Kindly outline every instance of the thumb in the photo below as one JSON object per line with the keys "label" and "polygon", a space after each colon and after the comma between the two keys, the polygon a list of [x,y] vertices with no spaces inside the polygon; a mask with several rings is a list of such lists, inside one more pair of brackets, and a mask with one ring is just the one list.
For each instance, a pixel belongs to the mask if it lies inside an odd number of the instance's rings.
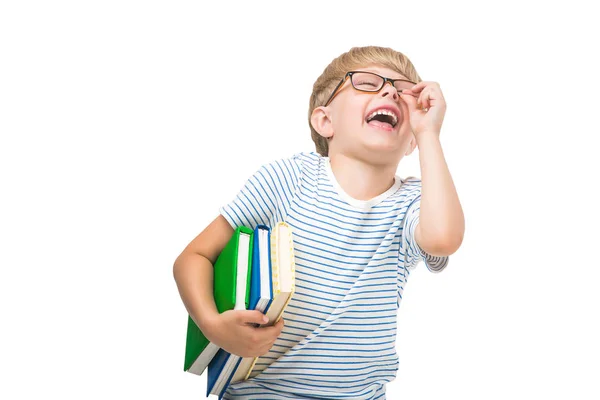
{"label": "thumb", "polygon": [[243,317],[242,322],[247,323],[249,323],[264,324],[268,322],[268,320],[267,316],[262,313],[262,312],[254,310],[248,310],[243,313]]}

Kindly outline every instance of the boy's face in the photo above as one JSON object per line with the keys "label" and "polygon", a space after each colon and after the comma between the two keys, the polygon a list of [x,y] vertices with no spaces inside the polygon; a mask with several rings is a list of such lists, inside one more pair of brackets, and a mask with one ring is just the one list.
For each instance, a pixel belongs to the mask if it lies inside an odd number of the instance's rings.
{"label": "boy's face", "polygon": [[[339,92],[327,107],[324,107],[324,113],[329,116],[328,124],[324,130],[327,135],[331,134],[329,145],[329,153],[341,153],[351,156],[371,160],[375,163],[386,162],[398,162],[409,148],[409,143],[413,136],[408,117],[408,107],[398,94],[397,89],[388,83],[378,92],[369,93],[355,90],[349,78],[344,83]],[[361,71],[372,72],[391,79],[408,79],[395,71],[381,66],[371,65],[355,69]]]}

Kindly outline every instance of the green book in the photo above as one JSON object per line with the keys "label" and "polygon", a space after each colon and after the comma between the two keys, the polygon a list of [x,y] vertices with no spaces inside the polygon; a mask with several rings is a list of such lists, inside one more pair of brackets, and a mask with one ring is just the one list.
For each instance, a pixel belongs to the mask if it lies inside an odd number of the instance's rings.
{"label": "green book", "polygon": [[[243,226],[237,228],[217,259],[214,265],[213,282],[215,303],[219,313],[234,309],[244,310],[248,308],[250,291],[251,263],[253,243],[253,230]],[[200,376],[220,348],[207,339],[189,315],[188,322],[185,355],[184,370]]]}

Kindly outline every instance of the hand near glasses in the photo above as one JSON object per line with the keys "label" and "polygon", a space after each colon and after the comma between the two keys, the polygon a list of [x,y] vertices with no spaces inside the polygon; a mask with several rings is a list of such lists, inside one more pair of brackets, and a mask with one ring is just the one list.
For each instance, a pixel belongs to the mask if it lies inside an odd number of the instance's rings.
{"label": "hand near glasses", "polygon": [[446,103],[438,83],[430,81],[422,81],[410,89],[404,89],[400,94],[401,99],[407,103],[409,111],[409,121],[414,135],[416,136],[423,132],[430,131],[435,131],[439,136],[446,109]]}

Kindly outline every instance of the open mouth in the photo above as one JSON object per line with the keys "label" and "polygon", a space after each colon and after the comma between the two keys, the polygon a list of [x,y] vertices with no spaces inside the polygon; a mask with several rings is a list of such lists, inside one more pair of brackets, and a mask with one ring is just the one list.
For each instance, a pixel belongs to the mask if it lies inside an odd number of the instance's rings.
{"label": "open mouth", "polygon": [[366,121],[367,123],[375,126],[380,127],[391,129],[395,128],[398,123],[398,117],[393,111],[386,109],[380,109],[374,111],[367,116]]}

